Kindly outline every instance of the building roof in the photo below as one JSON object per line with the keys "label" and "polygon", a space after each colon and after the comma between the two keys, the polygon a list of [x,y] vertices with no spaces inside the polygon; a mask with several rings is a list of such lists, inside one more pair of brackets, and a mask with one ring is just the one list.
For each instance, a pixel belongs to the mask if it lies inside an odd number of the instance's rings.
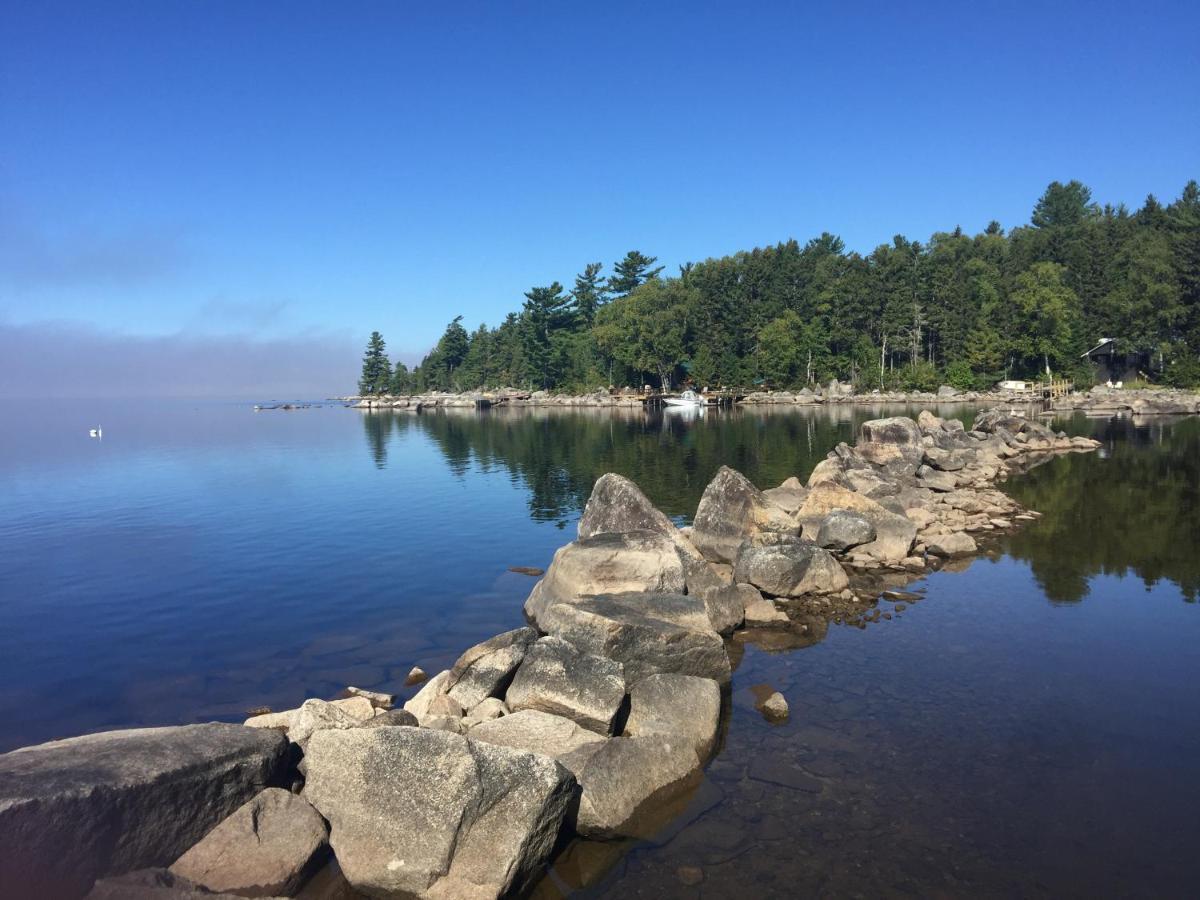
{"label": "building roof", "polygon": [[1098,344],[1080,356],[1081,359],[1089,357],[1106,347],[1115,343],[1115,339],[1109,338],[1101,338]]}

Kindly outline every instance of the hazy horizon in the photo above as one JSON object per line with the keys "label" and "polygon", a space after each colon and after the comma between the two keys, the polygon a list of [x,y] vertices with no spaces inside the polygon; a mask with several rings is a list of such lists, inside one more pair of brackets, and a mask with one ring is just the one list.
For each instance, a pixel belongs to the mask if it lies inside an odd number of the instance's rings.
{"label": "hazy horizon", "polygon": [[81,380],[107,394],[304,395],[351,392],[368,333],[382,331],[392,360],[417,362],[456,314],[470,330],[520,308],[524,290],[557,280],[567,286],[589,261],[611,265],[632,248],[656,257],[671,275],[679,264],[830,231],[864,254],[899,233],[924,242],[934,231],[1022,225],[1049,181],[1081,180],[1099,202],[1140,206],[1149,191],[1168,203],[1200,169],[1200,118],[1194,114],[1200,70],[1194,45],[1200,14],[1192,4],[928,5],[915,9],[879,4],[816,10],[707,3],[672,10],[617,3],[600,7],[472,4],[445,8],[381,7],[353,17],[316,4],[115,4],[46,3],[9,9],[0,48],[0,395],[74,396]]}

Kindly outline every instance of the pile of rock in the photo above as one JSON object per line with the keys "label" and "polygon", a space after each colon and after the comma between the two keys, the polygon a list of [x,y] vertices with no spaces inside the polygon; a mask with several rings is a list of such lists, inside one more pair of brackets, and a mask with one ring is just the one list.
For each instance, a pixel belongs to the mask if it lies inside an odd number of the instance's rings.
{"label": "pile of rock", "polygon": [[[308,700],[295,710],[253,716],[242,725],[209,725],[110,733],[48,744],[0,755],[0,896],[80,896],[93,886],[93,896],[200,896],[204,890],[239,896],[293,895],[332,852],[350,885],[371,896],[482,898],[520,893],[533,882],[564,833],[600,839],[651,837],[698,785],[701,768],[714,752],[732,668],[727,637],[740,628],[788,629],[800,604],[857,603],[849,579],[867,569],[921,570],[938,559],[975,552],[974,534],[1006,528],[1032,517],[991,486],[1021,460],[1096,447],[1094,441],[1057,434],[1031,420],[993,411],[979,415],[972,431],[929,414],[865,422],[855,446],[838,445],[802,485],[796,477],[763,492],[735,470],[722,467],[703,493],[691,527],[681,530],[629,480],[611,473],[598,479],[572,542],[560,549],[524,604],[529,624],[482,641],[432,678],[399,710],[392,695],[352,688],[340,701]],[[787,719],[786,698],[769,691],[760,705],[773,722]]]}
{"label": "pile of rock", "polygon": [[1200,395],[1193,391],[1166,389],[1122,389],[1097,386],[1086,392],[1068,395],[1054,401],[1053,408],[1057,410],[1080,410],[1090,413],[1110,415],[1126,413],[1136,415],[1186,415],[1200,413]]}

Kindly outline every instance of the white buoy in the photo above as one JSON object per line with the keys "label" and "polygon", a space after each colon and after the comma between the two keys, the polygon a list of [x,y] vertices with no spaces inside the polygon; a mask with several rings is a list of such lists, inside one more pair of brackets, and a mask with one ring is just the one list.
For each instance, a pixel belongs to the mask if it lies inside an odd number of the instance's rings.
{"label": "white buoy", "polygon": [[90,437],[102,439],[102,428],[98,426],[98,427],[89,430],[89,435]]}

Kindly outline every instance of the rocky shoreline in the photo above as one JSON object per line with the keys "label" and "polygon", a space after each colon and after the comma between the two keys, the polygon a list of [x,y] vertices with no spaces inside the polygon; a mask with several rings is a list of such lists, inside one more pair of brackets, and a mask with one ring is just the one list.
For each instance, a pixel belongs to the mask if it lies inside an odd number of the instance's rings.
{"label": "rocky shoreline", "polygon": [[1074,394],[1055,400],[1050,407],[1055,411],[1068,411],[1077,410],[1096,415],[1181,415],[1200,414],[1200,393],[1173,389],[1135,390],[1119,389],[1097,386],[1086,392]]}
{"label": "rocky shoreline", "polygon": [[[722,468],[705,490],[691,527],[679,529],[630,481],[612,473],[597,480],[573,541],[560,549],[524,604],[528,624],[481,642],[429,680],[399,709],[391,694],[351,688],[342,700],[311,699],[295,710],[253,716],[242,725],[210,724],[107,732],[43,744],[0,755],[0,896],[97,897],[336,896],[347,887],[375,897],[488,898],[520,894],[536,883],[555,849],[574,835],[603,840],[652,836],[686,803],[717,748],[740,643],[752,638],[777,647],[803,645],[832,620],[858,624],[879,620],[879,592],[978,552],[983,536],[1013,529],[1037,516],[994,488],[996,482],[1063,452],[1091,452],[1099,443],[1054,432],[1033,420],[996,409],[979,414],[972,430],[929,413],[865,422],[854,447],[839,443],[802,484],[796,477],[762,492],[732,468]],[[787,715],[786,697],[766,691],[761,711],[774,721]],[[345,880],[324,878],[332,858]]]}
{"label": "rocky shoreline", "polygon": [[[603,390],[581,395],[567,395],[541,391],[523,391],[515,389],[461,393],[435,392],[405,396],[381,395],[361,396],[357,395],[338,398],[343,403],[365,410],[418,412],[422,410],[465,408],[608,408],[641,409],[646,401],[642,395],[634,393],[616,393]],[[805,389],[798,391],[754,391],[738,397],[735,404],[751,406],[811,406],[827,404],[934,404],[971,403],[975,404],[1028,403],[1034,399],[1031,394],[1005,391],[965,392],[944,385],[936,392],[879,392],[856,393],[850,385],[832,382],[817,390]]]}

